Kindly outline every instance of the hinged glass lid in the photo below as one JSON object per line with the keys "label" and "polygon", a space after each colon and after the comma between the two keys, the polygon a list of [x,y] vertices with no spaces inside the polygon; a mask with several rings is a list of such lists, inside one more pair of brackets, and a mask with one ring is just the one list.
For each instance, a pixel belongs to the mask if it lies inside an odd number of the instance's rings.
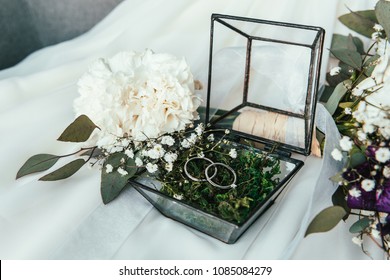
{"label": "hinged glass lid", "polygon": [[207,100],[206,121],[216,126],[229,128],[249,138],[271,145],[278,144],[279,148],[309,155],[312,140],[317,91],[324,34],[324,30],[318,27],[299,25],[223,15],[213,14],[211,21],[211,28],[209,70],[207,93]]}

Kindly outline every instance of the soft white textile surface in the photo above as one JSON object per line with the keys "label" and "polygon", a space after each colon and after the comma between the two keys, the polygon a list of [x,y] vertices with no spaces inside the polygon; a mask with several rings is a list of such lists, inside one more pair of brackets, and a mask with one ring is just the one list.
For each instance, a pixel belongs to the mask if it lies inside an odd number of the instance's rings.
{"label": "soft white textile surface", "polygon": [[[322,26],[327,32],[325,47],[329,47],[330,41],[338,15],[347,12],[344,4],[355,10],[372,8],[375,1],[299,0],[213,0],[128,0],[119,5],[110,15],[88,33],[75,39],[37,52],[15,67],[0,72],[0,232],[0,258],[11,259],[260,259],[363,259],[367,258],[356,245],[352,244],[347,224],[340,224],[330,233],[313,235],[303,239],[303,235],[308,223],[315,213],[330,204],[329,195],[334,188],[327,180],[328,173],[332,174],[332,163],[326,169],[327,173],[321,173],[322,167],[329,163],[324,159],[311,157],[303,158],[305,166],[274,205],[232,246],[223,243],[162,216],[154,209],[135,190],[127,190],[114,202],[106,206],[102,205],[99,190],[100,176],[99,171],[85,168],[67,180],[56,182],[38,182],[39,174],[26,177],[15,182],[16,172],[29,156],[40,153],[64,154],[75,149],[72,144],[58,143],[54,141],[73,119],[72,102],[77,95],[75,83],[91,61],[102,56],[110,56],[121,50],[140,50],[150,48],[157,52],[168,52],[186,58],[197,78],[202,75],[207,68],[210,18],[211,12]],[[328,129],[333,125],[326,113],[322,111],[322,125]],[[325,50],[323,62],[324,70],[329,52]]]}

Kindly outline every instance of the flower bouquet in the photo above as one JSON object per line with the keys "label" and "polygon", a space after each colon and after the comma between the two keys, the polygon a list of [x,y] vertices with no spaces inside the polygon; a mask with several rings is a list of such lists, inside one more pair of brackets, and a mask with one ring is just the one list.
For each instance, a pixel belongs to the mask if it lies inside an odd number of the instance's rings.
{"label": "flower bouquet", "polygon": [[350,232],[354,235],[352,240],[366,252],[363,241],[366,236],[385,251],[386,256],[390,257],[390,82],[390,47],[388,34],[390,34],[390,2],[382,0],[377,3],[375,10],[354,12],[340,17],[341,21],[353,30],[372,39],[370,46],[366,52],[363,47],[363,42],[357,37],[334,34],[332,47],[330,51],[339,61],[339,65],[331,69],[327,77],[331,94],[325,105],[333,117],[342,136],[338,147],[331,152],[332,157],[337,161],[345,161],[345,168],[331,179],[339,185],[332,198],[334,206],[328,208],[319,213],[310,224],[306,234],[331,230],[338,222],[352,217],[358,219],[350,228]]}
{"label": "flower bouquet", "polygon": [[[212,58],[215,54],[211,53],[206,107],[201,107],[202,100],[196,90],[201,88],[201,82],[195,81],[186,61],[168,54],[154,53],[150,50],[142,52],[121,52],[108,59],[98,59],[78,81],[79,97],[74,101],[75,119],[59,137],[59,141],[79,143],[80,147],[76,152],[66,155],[39,154],[32,157],[20,168],[17,178],[33,173],[48,170],[64,157],[76,157],[58,169],[43,176],[38,180],[49,181],[65,179],[71,176],[84,165],[95,166],[101,170],[101,196],[104,204],[111,202],[127,187],[133,187],[145,197],[163,214],[228,243],[234,243],[251,224],[269,207],[304,163],[289,157],[291,150],[309,154],[314,118],[315,101],[324,31],[320,28],[294,25],[220,15],[212,15],[212,22],[220,24],[235,36],[242,36],[229,24],[237,24],[246,27],[261,25],[274,26],[293,30],[314,33],[314,40],[310,42],[310,49],[306,51],[307,44],[300,43],[305,49],[308,63],[305,70],[311,77],[304,76],[300,92],[303,102],[296,113],[281,109],[274,109],[271,115],[285,120],[290,114],[299,128],[298,141],[285,143],[283,136],[276,139],[264,139],[236,127],[236,123],[245,124],[245,113],[253,113],[258,117],[261,110],[273,110],[270,106],[259,105],[257,100],[251,100],[249,80],[240,78],[239,82],[244,84],[243,91],[234,91],[234,102],[245,100],[234,108],[223,108],[210,102],[210,94],[220,82],[211,79],[218,76],[217,67],[212,71]],[[274,43],[288,46],[280,49],[296,48],[297,43],[277,40]],[[248,65],[240,69],[230,68],[240,73],[249,69]],[[255,38],[266,45],[272,39]],[[245,40],[243,50],[252,52]],[[284,132],[287,121],[276,132]],[[257,55],[261,50],[256,47],[252,53]],[[247,41],[254,39],[248,35]],[[217,96],[214,100],[226,96]]]}

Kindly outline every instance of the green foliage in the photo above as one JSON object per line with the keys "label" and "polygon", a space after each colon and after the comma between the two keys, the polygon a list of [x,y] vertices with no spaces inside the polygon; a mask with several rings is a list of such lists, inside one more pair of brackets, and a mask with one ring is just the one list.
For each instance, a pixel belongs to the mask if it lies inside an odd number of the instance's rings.
{"label": "green foliage", "polygon": [[85,115],[81,115],[74,120],[65,130],[60,136],[57,140],[67,142],[85,142],[90,136],[95,128],[99,128]]}
{"label": "green foliage", "polygon": [[[138,168],[136,166],[134,160],[130,158],[126,158],[122,153],[114,153],[109,156],[105,162],[102,169],[101,174],[101,196],[104,204],[107,204],[116,198],[127,185],[129,179],[133,177],[136,173]],[[118,167],[123,169],[129,174],[125,175],[122,175],[117,172]],[[113,171],[108,174],[106,168],[108,164],[113,165]],[[126,160],[121,163],[122,158]]]}
{"label": "green foliage", "polygon": [[332,94],[329,98],[325,105],[325,107],[332,116],[336,111],[340,102],[346,93],[347,93],[348,89],[345,85],[344,83],[341,83],[337,85]]}
{"label": "green foliage", "polygon": [[375,12],[372,10],[366,10],[362,11],[357,11],[355,12],[353,11],[350,13],[340,16],[339,19],[342,23],[352,30],[366,37],[371,38],[371,35],[374,31],[373,26],[378,22],[376,18]]}
{"label": "green foliage", "polygon": [[359,233],[363,231],[370,226],[371,222],[371,221],[368,217],[364,217],[356,222],[350,227],[349,231],[352,233]]}
{"label": "green foliage", "polygon": [[53,166],[58,160],[61,157],[56,155],[48,154],[40,154],[30,157],[25,163],[22,167],[21,167],[16,176],[16,180],[17,179],[30,174],[47,170]]}
{"label": "green foliage", "polygon": [[[228,221],[238,223],[244,221],[257,205],[265,200],[278,184],[279,180],[276,175],[280,173],[280,163],[278,159],[251,147],[238,145],[230,141],[222,142],[211,150],[207,143],[198,144],[197,149],[202,149],[205,156],[215,162],[221,162],[231,167],[236,172],[237,176],[236,188],[222,189],[213,186],[206,181],[197,182],[191,180],[184,175],[183,167],[188,158],[194,157],[194,151],[189,150],[179,154],[179,157],[174,166],[173,171],[160,173],[158,179],[163,182],[161,192],[171,196],[182,196],[182,200],[191,205],[213,215],[218,216]],[[205,170],[208,162],[201,160],[193,160],[188,163],[187,168],[188,172],[197,178],[203,179]],[[229,185],[232,181],[232,176],[231,172],[226,172],[218,166],[218,171],[216,175],[212,180],[221,185]],[[237,158],[232,158],[228,155],[231,148],[237,148]]]}
{"label": "green foliage", "polygon": [[355,69],[361,69],[362,65],[362,58],[360,53],[355,50],[345,49],[331,49],[330,52],[338,59],[342,62],[350,66]]}
{"label": "green foliage", "polygon": [[39,179],[41,181],[53,181],[65,179],[71,176],[79,170],[86,162],[84,159],[77,159],[50,173],[44,176]]}
{"label": "green foliage", "polygon": [[389,1],[381,0],[377,2],[375,9],[375,13],[379,23],[384,29],[388,37],[390,33],[390,3]]}
{"label": "green foliage", "polygon": [[306,236],[313,233],[326,232],[334,228],[343,218],[347,213],[343,207],[339,206],[331,206],[321,211],[312,221],[309,225],[309,226],[305,234],[305,236]]}

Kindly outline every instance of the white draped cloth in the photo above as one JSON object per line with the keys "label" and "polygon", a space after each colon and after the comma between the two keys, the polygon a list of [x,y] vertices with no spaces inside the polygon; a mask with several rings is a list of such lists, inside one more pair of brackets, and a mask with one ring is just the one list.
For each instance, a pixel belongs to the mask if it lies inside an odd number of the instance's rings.
{"label": "white draped cloth", "polygon": [[[304,161],[305,165],[270,209],[254,223],[246,233],[234,244],[228,245],[163,216],[132,188],[122,193],[118,199],[107,205],[103,205],[100,196],[100,170],[84,168],[73,176],[63,181],[49,182],[36,181],[41,175],[31,175],[15,181],[16,173],[29,156],[40,153],[65,154],[76,149],[74,145],[55,141],[64,129],[74,118],[72,104],[77,95],[76,82],[91,62],[100,57],[109,57],[120,51],[152,49],[156,52],[167,52],[186,59],[196,78],[202,76],[208,65],[210,17],[212,13],[217,13],[320,26],[326,30],[325,48],[329,48],[333,31],[346,32],[342,27],[336,24],[338,15],[348,12],[345,5],[354,10],[372,9],[375,1],[319,0],[241,0],[126,0],[89,32],[77,38],[36,52],[14,67],[0,72],[0,258],[5,259],[368,259],[359,247],[351,242],[353,236],[348,231],[348,224],[341,223],[330,232],[303,237],[308,224],[315,214],[331,204],[330,197],[335,187],[328,179],[339,168],[326,155],[323,159],[293,155]],[[317,123],[325,131],[335,131],[334,123],[323,108],[319,105]],[[325,73],[329,52],[324,50],[322,74]],[[372,247],[373,257],[384,257]],[[327,149],[331,149],[336,143],[328,143]]]}

